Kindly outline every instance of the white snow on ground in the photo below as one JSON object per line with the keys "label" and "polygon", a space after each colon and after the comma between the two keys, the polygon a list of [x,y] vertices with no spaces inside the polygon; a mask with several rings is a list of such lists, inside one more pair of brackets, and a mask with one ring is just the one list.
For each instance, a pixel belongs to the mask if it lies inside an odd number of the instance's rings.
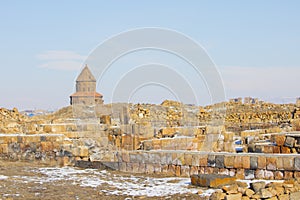
{"label": "white snow on ground", "polygon": [[14,176],[15,180],[26,182],[32,182],[41,184],[46,183],[58,181],[70,181],[70,184],[77,185],[84,187],[92,187],[97,188],[98,186],[105,185],[106,190],[99,190],[102,192],[107,194],[116,195],[145,196],[153,197],[158,196],[165,196],[177,194],[192,193],[197,193],[199,189],[190,185],[190,178],[158,178],[138,176],[122,176],[118,174],[113,174],[105,170],[101,171],[92,169],[88,169],[82,170],[74,168],[68,167],[64,167],[62,168],[41,168],[29,169],[29,171],[35,173],[37,176]]}
{"label": "white snow on ground", "polygon": [[7,176],[1,175],[0,176],[0,180],[3,180],[9,178]]}

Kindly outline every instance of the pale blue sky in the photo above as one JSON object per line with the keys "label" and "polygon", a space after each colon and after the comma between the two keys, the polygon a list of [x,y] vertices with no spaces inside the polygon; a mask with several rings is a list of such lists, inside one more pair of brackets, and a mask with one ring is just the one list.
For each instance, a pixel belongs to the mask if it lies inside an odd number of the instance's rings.
{"label": "pale blue sky", "polygon": [[[68,105],[69,101],[68,96],[74,91],[74,81],[80,69],[80,65],[88,55],[95,47],[108,38],[123,31],[141,27],[159,27],[173,29],[189,36],[202,45],[219,68],[224,82],[227,97],[252,96],[275,101],[282,101],[299,96],[300,74],[300,1],[279,1],[198,1],[193,1],[29,1],[0,1],[0,59],[1,67],[0,90],[0,107],[27,109],[39,108],[46,109],[55,109]],[[98,84],[98,91],[103,93],[106,101],[111,97],[105,96],[109,89]],[[160,97],[156,99],[148,99],[155,102],[164,97],[163,92],[159,92]]]}

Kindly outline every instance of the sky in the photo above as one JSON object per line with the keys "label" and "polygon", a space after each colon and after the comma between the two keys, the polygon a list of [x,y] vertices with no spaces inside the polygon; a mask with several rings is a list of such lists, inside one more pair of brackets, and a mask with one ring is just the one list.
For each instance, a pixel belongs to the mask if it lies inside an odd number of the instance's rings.
{"label": "sky", "polygon": [[[280,1],[272,0],[261,1],[257,0],[241,1],[234,0],[222,1],[175,1],[171,0],[161,1],[55,1],[0,1],[0,64],[1,68],[0,89],[0,107],[26,109],[43,109],[54,110],[69,105],[69,95],[75,91],[74,83],[79,72],[86,63],[88,56],[102,43],[113,36],[125,31],[146,27],[156,27],[177,31],[191,38],[203,47],[218,69],[225,89],[226,98],[253,96],[263,100],[281,103],[292,101],[299,96],[300,74],[300,2],[295,0]],[[105,103],[113,101],[125,101],[142,102],[159,103],[165,98],[177,99],[176,94],[168,86],[164,87],[160,84],[137,85],[124,99],[114,99],[112,91],[126,72],[135,67],[151,63],[161,63],[177,71],[177,75],[183,75],[197,94],[198,102],[186,95],[182,100],[186,103],[209,104],[209,93],[205,87],[205,81],[193,76],[193,72],[189,73],[190,67],[176,57],[166,53],[154,51],[143,51],[124,56],[111,66],[113,67],[97,85],[98,91],[103,94]],[[171,82],[176,75],[164,74]]]}

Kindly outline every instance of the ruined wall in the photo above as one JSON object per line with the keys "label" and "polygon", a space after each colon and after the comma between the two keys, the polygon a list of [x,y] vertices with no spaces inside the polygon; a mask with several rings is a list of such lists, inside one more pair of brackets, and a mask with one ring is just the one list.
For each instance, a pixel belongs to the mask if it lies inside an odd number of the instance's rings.
{"label": "ruined wall", "polygon": [[240,179],[260,179],[277,180],[295,178],[300,178],[300,155],[294,154],[289,155],[263,154],[247,154],[225,153],[212,153],[202,152],[180,151],[135,151],[131,152],[122,152],[118,154],[119,170],[126,172],[135,173],[163,174],[173,176],[189,176],[193,174],[221,174],[235,176]]}

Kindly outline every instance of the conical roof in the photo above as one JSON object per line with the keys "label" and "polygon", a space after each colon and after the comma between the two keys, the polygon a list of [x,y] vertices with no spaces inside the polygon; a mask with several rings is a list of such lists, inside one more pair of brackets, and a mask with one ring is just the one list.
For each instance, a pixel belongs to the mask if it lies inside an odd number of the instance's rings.
{"label": "conical roof", "polygon": [[90,70],[88,66],[86,65],[81,72],[77,78],[76,81],[80,82],[84,82],[86,81],[90,82],[91,81],[96,81],[95,77],[93,75]]}

